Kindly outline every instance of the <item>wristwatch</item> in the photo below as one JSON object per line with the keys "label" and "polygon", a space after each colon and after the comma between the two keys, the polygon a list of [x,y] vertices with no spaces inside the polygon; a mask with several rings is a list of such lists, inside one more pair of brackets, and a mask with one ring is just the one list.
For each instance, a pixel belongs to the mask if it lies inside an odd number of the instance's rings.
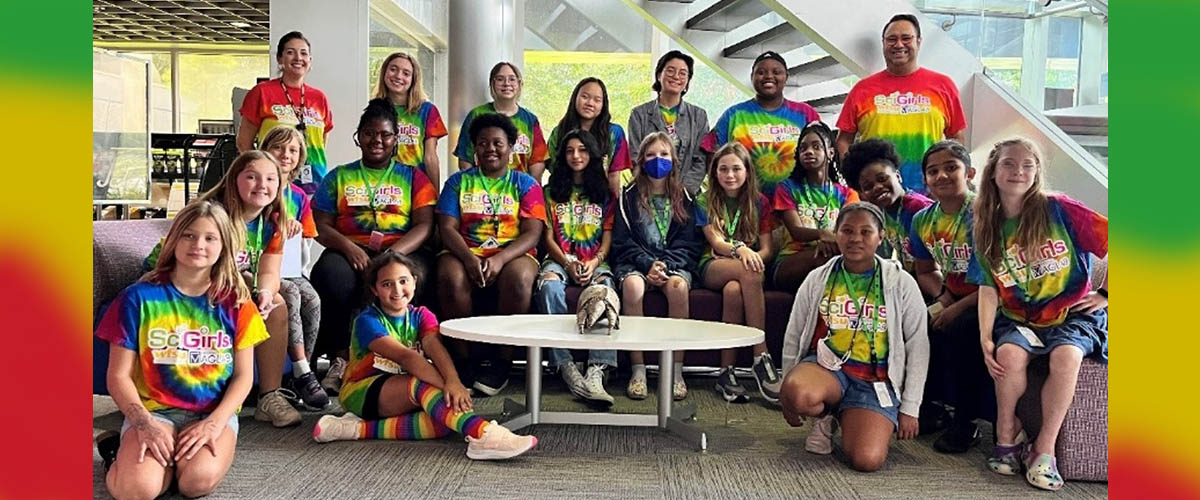
{"label": "wristwatch", "polygon": [[734,240],[731,242],[732,246],[729,256],[736,257],[736,252],[738,249],[747,246],[744,242],[738,240]]}
{"label": "wristwatch", "polygon": [[1106,299],[1108,299],[1109,298],[1108,291],[1104,288],[1099,288],[1095,291]]}

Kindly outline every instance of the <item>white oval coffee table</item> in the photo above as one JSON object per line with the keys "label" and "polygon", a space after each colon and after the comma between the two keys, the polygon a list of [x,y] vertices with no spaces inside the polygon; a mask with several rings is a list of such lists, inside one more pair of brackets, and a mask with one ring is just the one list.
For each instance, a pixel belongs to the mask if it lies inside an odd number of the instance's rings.
{"label": "white oval coffee table", "polygon": [[[627,316],[620,316],[620,328],[607,335],[603,333],[607,327],[597,327],[592,333],[578,334],[575,315],[511,315],[507,316],[482,316],[449,320],[440,324],[441,334],[463,340],[527,347],[527,377],[525,405],[520,405],[510,400],[505,400],[505,412],[517,415],[502,424],[513,430],[540,423],[551,424],[606,425],[623,426],[657,426],[697,444],[700,450],[707,450],[707,439],[705,433],[682,421],[695,415],[694,407],[673,408],[672,392],[673,364],[661,360],[672,360],[675,351],[722,349],[754,345],[765,340],[761,330],[740,325],[685,319]],[[594,349],[656,351],[660,353],[657,415],[574,412],[544,412],[540,410],[542,348]]]}

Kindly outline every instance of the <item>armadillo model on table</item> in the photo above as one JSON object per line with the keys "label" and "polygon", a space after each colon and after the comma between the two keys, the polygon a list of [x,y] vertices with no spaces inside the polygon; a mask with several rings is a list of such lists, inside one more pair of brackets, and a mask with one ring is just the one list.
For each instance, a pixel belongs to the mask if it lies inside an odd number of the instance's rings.
{"label": "armadillo model on table", "polygon": [[619,329],[619,318],[620,302],[617,293],[610,287],[597,284],[585,288],[580,294],[577,305],[577,326],[580,334],[588,333],[602,320],[606,319],[608,323],[606,334],[611,335],[612,329]]}

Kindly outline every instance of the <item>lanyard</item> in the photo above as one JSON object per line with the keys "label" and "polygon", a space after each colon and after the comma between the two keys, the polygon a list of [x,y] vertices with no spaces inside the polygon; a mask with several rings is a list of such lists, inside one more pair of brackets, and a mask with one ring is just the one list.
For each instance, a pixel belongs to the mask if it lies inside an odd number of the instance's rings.
{"label": "lanyard", "polygon": [[[670,212],[669,201],[662,195],[651,200],[651,203],[656,226],[665,245],[669,229],[669,222]],[[658,200],[662,202],[661,209],[657,204]]]}
{"label": "lanyard", "polygon": [[[586,221],[586,216],[587,208],[591,205],[590,200],[587,200],[586,195],[581,189],[575,187],[567,203],[567,219],[565,222],[564,235],[568,234],[567,227],[579,234],[583,234],[582,227]],[[566,241],[570,248],[564,249],[565,253],[574,253],[576,249],[577,243],[572,241]],[[577,216],[575,210],[578,207],[581,213]]]}
{"label": "lanyard", "polygon": [[[822,225],[831,226],[831,222],[829,216],[836,207],[833,187],[831,182],[827,180],[822,186],[813,186],[805,181],[804,188],[801,194],[806,206],[813,207],[819,206],[825,209],[822,215],[822,220],[815,220],[817,227],[814,229],[823,229]],[[814,191],[821,193],[820,199],[814,195]]]}
{"label": "lanyard", "polygon": [[376,305],[372,305],[380,316],[382,322],[389,335],[393,338],[399,341],[407,347],[412,347],[415,343],[415,335],[413,321],[411,321],[412,307],[407,308],[404,314],[404,328],[402,332],[398,330],[391,317]]}
{"label": "lanyard", "polygon": [[372,217],[375,229],[379,229],[378,214],[378,210],[376,204],[377,188],[389,185],[389,181],[393,172],[394,160],[389,159],[389,164],[385,169],[378,184],[372,186],[370,182],[369,177],[365,171],[368,167],[360,163],[359,176],[368,189],[368,204],[372,212]]}
{"label": "lanyard", "polygon": [[[949,254],[943,250],[941,245],[934,245],[935,259],[942,269],[944,274],[950,267],[950,263],[953,257],[953,251],[954,245],[958,240],[958,236],[964,223],[967,208],[972,201],[972,196],[968,194],[959,210],[955,215],[948,229],[948,239],[951,250]],[[938,226],[939,218],[934,220],[933,227],[933,234],[935,238],[940,234]],[[942,213],[941,209],[941,202],[938,202],[935,214]]]}
{"label": "lanyard", "polygon": [[742,212],[742,208],[739,206],[732,219],[729,216],[728,205],[728,201],[727,199],[723,207],[723,213],[725,220],[725,231],[727,239],[731,241],[735,239],[735,233],[740,221]]}
{"label": "lanyard", "polygon": [[498,244],[500,236],[500,205],[503,200],[503,196],[499,196],[496,191],[496,187],[507,181],[511,171],[506,168],[506,172],[500,178],[492,179],[481,171],[479,172],[481,177],[483,186],[492,206],[492,220],[493,232],[490,238]]}
{"label": "lanyard", "polygon": [[[871,282],[866,292],[858,302],[856,311],[858,321],[852,331],[853,332],[842,361],[848,360],[852,353],[855,341],[863,325],[863,312],[869,296],[874,290],[877,283],[882,284],[881,270],[877,261],[871,277]],[[838,278],[842,279],[853,300],[858,294],[850,280],[849,273],[845,268],[844,261],[838,263]],[[877,357],[874,340],[875,340],[874,332],[864,331],[864,335],[867,339],[872,367],[877,366]],[[829,315],[829,304],[833,291],[833,279],[826,283],[825,301],[825,309]],[[878,317],[879,304],[876,304],[875,311],[871,318],[873,329]],[[829,335],[833,335],[831,330]]]}
{"label": "lanyard", "polygon": [[302,83],[300,87],[300,106],[298,109],[294,104],[288,92],[288,89],[280,78],[280,83],[283,90],[283,93],[289,105],[292,109],[297,118],[298,122],[296,128],[302,132],[305,130],[306,126],[303,113],[305,108],[305,89]]}
{"label": "lanyard", "polygon": [[255,238],[253,242],[248,242],[248,251],[250,262],[250,268],[252,276],[252,288],[257,291],[258,277],[258,265],[263,249],[262,236],[264,221],[261,213],[255,220]]}

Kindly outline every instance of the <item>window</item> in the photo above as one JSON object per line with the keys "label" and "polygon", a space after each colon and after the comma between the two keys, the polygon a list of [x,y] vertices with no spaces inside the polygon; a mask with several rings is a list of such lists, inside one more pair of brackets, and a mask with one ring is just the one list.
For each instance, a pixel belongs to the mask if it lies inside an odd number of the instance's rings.
{"label": "window", "polygon": [[253,87],[259,77],[273,77],[269,54],[179,54],[180,124],[180,132],[193,133],[198,132],[198,120],[236,120],[236,110],[242,103],[233,101],[233,88],[238,87],[248,90]]}

